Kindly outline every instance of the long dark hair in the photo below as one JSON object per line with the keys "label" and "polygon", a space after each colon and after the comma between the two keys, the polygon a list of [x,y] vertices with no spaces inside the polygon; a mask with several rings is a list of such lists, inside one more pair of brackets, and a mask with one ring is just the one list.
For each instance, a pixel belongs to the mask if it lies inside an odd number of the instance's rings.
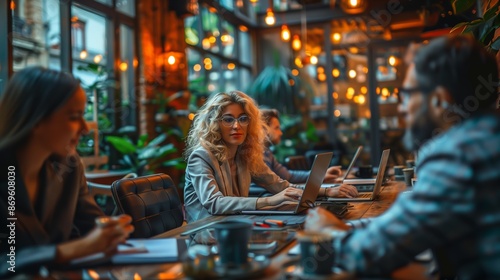
{"label": "long dark hair", "polygon": [[63,72],[42,68],[44,67],[30,67],[22,70],[13,75],[5,90],[0,96],[0,151],[13,148],[25,141],[34,127],[42,120],[50,115],[65,103],[73,95],[80,85],[79,81],[69,74]]}

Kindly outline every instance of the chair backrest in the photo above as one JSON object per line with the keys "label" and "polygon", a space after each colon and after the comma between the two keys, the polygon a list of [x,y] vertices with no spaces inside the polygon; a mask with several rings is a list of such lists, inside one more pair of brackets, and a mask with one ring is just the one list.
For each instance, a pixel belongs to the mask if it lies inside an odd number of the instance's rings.
{"label": "chair backrest", "polygon": [[293,170],[310,170],[311,165],[308,163],[306,157],[302,156],[298,155],[300,156],[289,156],[285,158],[285,164],[288,169]]}
{"label": "chair backrest", "polygon": [[118,208],[119,212],[127,214],[132,217],[132,224],[136,229],[130,236],[136,238],[147,238],[181,226],[184,220],[182,205],[175,185],[170,176],[163,174],[155,174],[153,175],[119,180],[114,182],[111,187],[113,197]]}

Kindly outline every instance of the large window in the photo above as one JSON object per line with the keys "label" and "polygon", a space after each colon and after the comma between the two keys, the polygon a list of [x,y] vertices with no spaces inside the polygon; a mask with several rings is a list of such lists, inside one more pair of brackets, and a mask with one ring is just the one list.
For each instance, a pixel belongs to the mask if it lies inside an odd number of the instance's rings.
{"label": "large window", "polygon": [[221,7],[225,11],[222,13],[212,7],[202,7],[199,15],[185,18],[185,35],[188,46],[187,54],[188,68],[188,78],[189,88],[193,97],[191,107],[193,111],[200,105],[200,101],[212,94],[222,91],[240,90],[246,91],[252,79],[251,72],[253,64],[252,43],[247,27],[232,22],[220,15],[233,9],[232,1],[220,1]]}
{"label": "large window", "polygon": [[[0,26],[7,26],[8,15],[12,16],[11,34],[12,38],[12,46],[9,41],[2,41],[2,50],[12,50],[12,54],[1,53],[0,86],[4,86],[9,77],[11,67],[14,72],[30,66],[40,66],[72,72],[80,81],[87,94],[87,109],[84,116],[90,121],[97,120],[99,132],[112,133],[125,126],[136,126],[136,101],[135,94],[136,68],[138,64],[135,45],[135,28],[136,0],[74,0],[70,1],[50,0],[8,0],[8,5],[0,6]],[[90,136],[81,140],[78,150],[83,157],[94,153],[94,138]],[[6,65],[9,55],[12,55],[12,65]],[[1,31],[11,32],[8,28]]]}

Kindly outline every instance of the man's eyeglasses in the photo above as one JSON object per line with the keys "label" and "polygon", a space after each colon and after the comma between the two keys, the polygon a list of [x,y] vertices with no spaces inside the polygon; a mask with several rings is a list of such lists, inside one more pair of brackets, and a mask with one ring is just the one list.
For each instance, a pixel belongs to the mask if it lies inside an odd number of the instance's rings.
{"label": "man's eyeglasses", "polygon": [[411,94],[419,92],[427,92],[427,89],[424,88],[419,86],[415,86],[417,87],[407,88],[401,87],[397,88],[398,92],[398,98],[399,100],[402,104],[406,104],[408,101]]}
{"label": "man's eyeglasses", "polygon": [[242,126],[246,126],[249,124],[250,120],[249,116],[243,115],[237,118],[236,118],[232,116],[224,116],[220,118],[221,123],[226,127],[231,127],[234,125],[235,121],[238,121],[239,125]]}

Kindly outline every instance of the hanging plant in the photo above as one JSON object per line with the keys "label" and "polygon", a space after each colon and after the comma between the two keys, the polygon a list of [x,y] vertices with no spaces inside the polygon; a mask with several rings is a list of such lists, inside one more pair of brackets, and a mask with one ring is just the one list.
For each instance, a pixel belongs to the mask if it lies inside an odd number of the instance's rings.
{"label": "hanging plant", "polygon": [[314,96],[314,92],[312,92],[312,86],[308,84],[302,79],[293,75],[290,69],[282,65],[281,66],[279,55],[276,50],[273,55],[274,59],[274,65],[265,67],[246,92],[253,97],[259,105],[262,105],[279,110],[282,114],[300,114],[304,113],[299,108],[304,105],[305,98]]}

